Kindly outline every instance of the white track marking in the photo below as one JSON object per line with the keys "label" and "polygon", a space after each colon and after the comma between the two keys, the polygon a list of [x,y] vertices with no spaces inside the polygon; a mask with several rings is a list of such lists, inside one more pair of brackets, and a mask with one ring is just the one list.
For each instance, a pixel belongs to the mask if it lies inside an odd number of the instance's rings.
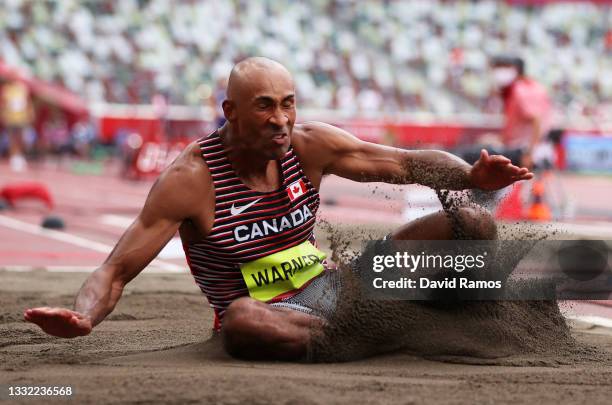
{"label": "white track marking", "polygon": [[568,319],[575,320],[587,323],[594,325],[608,328],[612,328],[612,319],[604,317],[592,315],[586,315],[578,316],[570,315],[565,317]]}
{"label": "white track marking", "polygon": [[[11,229],[49,238],[92,250],[107,254],[111,252],[113,247],[108,245],[64,232],[43,228],[26,222],[2,215],[0,215],[0,225]],[[180,266],[175,264],[162,261],[158,259],[154,259],[151,264],[168,272],[185,272],[185,266]]]}
{"label": "white track marking", "polygon": [[369,224],[373,223],[378,224],[391,224],[398,225],[402,223],[402,217],[400,213],[384,212],[380,210],[376,210],[356,208],[347,209],[346,207],[324,205],[320,208],[319,213],[320,217],[331,222],[336,222],[350,224]]}
{"label": "white track marking", "polygon": [[[0,265],[0,271],[17,272],[32,272],[41,270],[52,273],[90,273],[99,268],[96,266],[81,266],[77,265],[67,266],[42,266],[20,265]],[[143,274],[167,274],[170,272],[162,267],[151,264],[143,272]],[[178,273],[173,271],[170,273]]]}
{"label": "white track marking", "polygon": [[109,253],[113,248],[105,244],[90,240],[63,232],[48,229],[6,216],[0,215],[0,225],[19,231],[46,237],[89,249],[92,250],[104,253]]}
{"label": "white track marking", "polygon": [[[174,236],[158,254],[159,259],[175,259],[184,258],[185,256],[180,238]],[[111,214],[105,214],[100,219],[100,223],[119,228],[123,230],[129,227],[133,223],[134,219],[133,217],[123,216]]]}
{"label": "white track marking", "polygon": [[158,255],[159,258],[164,259],[173,259],[184,258],[185,256],[181,239],[177,237],[174,237],[165,245]]}
{"label": "white track marking", "polygon": [[564,231],[573,234],[603,239],[612,239],[612,228],[609,223],[605,222],[598,222],[590,224],[570,223],[562,223],[553,223],[555,228],[561,231]]}
{"label": "white track marking", "polygon": [[101,216],[99,221],[103,224],[117,227],[125,229],[131,225],[135,218],[130,217],[111,214],[106,214]]}

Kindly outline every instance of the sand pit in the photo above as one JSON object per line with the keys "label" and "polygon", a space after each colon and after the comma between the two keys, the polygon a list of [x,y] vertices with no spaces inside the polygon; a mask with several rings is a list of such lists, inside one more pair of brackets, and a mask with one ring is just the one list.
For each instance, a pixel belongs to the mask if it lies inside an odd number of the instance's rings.
{"label": "sand pit", "polygon": [[[554,303],[470,303],[447,310],[410,302],[363,301],[359,296],[341,300],[340,319],[313,348],[313,363],[249,362],[233,359],[224,352],[218,338],[211,333],[213,314],[189,273],[168,275],[144,273],[130,283],[116,309],[90,336],[69,340],[53,338],[22,320],[22,312],[27,307],[44,305],[72,307],[74,295],[88,274],[38,271],[20,273],[0,271],[0,384],[41,385],[72,385],[79,403],[272,403],[424,403],[547,403],[572,402],[609,403],[612,382],[612,330],[583,324],[568,328]],[[341,232],[323,232],[318,239],[334,252],[360,249],[354,242],[384,235],[388,231],[381,229],[379,234],[351,227],[344,236]],[[380,322],[372,324],[373,314],[381,313]]]}
{"label": "sand pit", "polygon": [[323,333],[317,334],[311,352],[311,357],[315,362],[348,361],[400,350],[428,359],[470,364],[528,366],[612,362],[612,354],[593,346],[576,340],[554,301],[461,301],[449,303],[418,301],[373,300],[354,292],[344,294],[337,309]]}
{"label": "sand pit", "polygon": [[73,295],[87,275],[39,272],[21,273],[0,272],[0,384],[38,384],[73,385],[77,396],[66,402],[79,403],[268,403],[272,402],[309,404],[348,403],[472,403],[476,401],[502,403],[552,403],[567,402],[609,403],[609,395],[612,390],[612,361],[606,351],[612,351],[612,331],[600,328],[596,330],[583,326],[572,330],[571,334],[585,351],[572,356],[555,356],[525,353],[495,359],[449,356],[423,358],[407,350],[351,362],[323,364],[302,364],[240,361],[228,357],[222,350],[217,339],[211,338],[212,314],[189,275],[141,275],[131,284],[115,312],[88,337],[66,340],[46,336],[34,326],[21,321],[22,310],[29,305],[72,305]]}

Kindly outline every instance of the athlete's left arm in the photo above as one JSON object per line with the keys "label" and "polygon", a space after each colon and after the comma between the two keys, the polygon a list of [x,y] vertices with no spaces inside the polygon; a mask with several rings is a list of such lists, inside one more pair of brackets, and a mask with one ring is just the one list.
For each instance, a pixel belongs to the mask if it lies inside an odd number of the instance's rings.
{"label": "athlete's left arm", "polygon": [[480,159],[472,166],[453,154],[437,150],[405,150],[363,141],[343,130],[330,125],[319,123],[308,124],[320,152],[319,156],[323,162],[322,174],[333,174],[350,179],[363,182],[376,181],[400,184],[417,183],[437,189],[459,190],[473,188],[492,190],[500,189],[517,181],[531,179],[534,175],[526,168],[520,168],[511,164],[509,159],[500,155],[489,155],[484,149],[481,153]]}

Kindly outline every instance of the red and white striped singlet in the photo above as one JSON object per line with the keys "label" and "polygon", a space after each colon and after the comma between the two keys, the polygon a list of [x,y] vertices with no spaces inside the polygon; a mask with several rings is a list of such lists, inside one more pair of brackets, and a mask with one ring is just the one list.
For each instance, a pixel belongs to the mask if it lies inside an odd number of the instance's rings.
{"label": "red and white striped singlet", "polygon": [[[225,153],[219,134],[215,132],[198,141],[205,161],[212,176],[215,192],[215,216],[212,229],[207,238],[183,246],[193,277],[215,311],[215,328],[218,329],[227,307],[238,298],[250,295],[240,269],[240,265],[298,245],[306,241],[316,244],[313,232],[316,214],[320,203],[318,192],[304,173],[292,146],[280,161],[281,186],[278,190],[270,192],[260,192],[250,189],[238,178]],[[270,303],[291,297],[303,289],[305,285],[298,289],[274,298]]]}

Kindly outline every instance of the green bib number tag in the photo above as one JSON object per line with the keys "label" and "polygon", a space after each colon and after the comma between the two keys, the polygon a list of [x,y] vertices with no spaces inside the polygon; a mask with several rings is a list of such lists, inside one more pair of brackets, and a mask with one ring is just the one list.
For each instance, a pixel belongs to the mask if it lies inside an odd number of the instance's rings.
{"label": "green bib number tag", "polygon": [[282,294],[299,288],[307,282],[320,274],[324,271],[324,267],[321,263],[327,255],[319,250],[310,242],[306,241],[299,245],[244,264],[240,266],[242,274],[248,288],[251,297],[260,301],[266,302]]}

